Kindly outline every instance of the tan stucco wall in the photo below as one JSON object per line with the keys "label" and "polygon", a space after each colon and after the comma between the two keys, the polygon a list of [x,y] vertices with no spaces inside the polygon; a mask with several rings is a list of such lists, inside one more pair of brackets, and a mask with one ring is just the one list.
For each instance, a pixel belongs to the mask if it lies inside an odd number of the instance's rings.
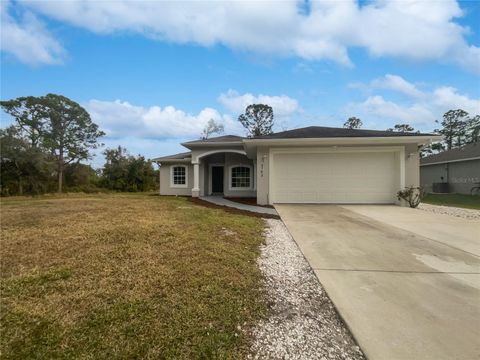
{"label": "tan stucco wall", "polygon": [[[230,166],[243,164],[252,166],[252,170],[255,170],[254,161],[247,158],[243,155],[235,153],[219,153],[200,158],[199,174],[200,196],[209,195],[209,164],[224,164],[224,192],[225,196],[237,196],[252,197],[257,196],[257,202],[260,204],[270,204],[269,193],[270,182],[269,175],[270,147],[257,147],[256,179],[254,179],[255,189],[244,191],[229,190],[230,170]],[[391,144],[386,147],[399,146],[404,149],[403,169],[404,175],[403,181],[405,186],[419,186],[419,156],[417,148],[417,144]],[[193,186],[193,164],[188,164],[188,188],[170,188],[170,164],[163,164],[160,169],[160,193],[164,195],[191,195],[191,190]],[[401,185],[400,176],[402,160],[400,157],[402,153],[397,153],[394,161],[398,164],[395,176],[398,180],[396,186],[400,191]],[[192,159],[196,160],[197,156],[212,151],[221,150],[217,147],[192,150]],[[228,149],[243,150],[243,146],[233,146]],[[298,146],[293,146],[292,149],[298,149]],[[318,147],[306,147],[309,148],[320,148]],[[381,145],[372,147],[383,147]]]}
{"label": "tan stucco wall", "polygon": [[[405,186],[419,186],[419,156],[417,144],[390,144],[384,147],[400,147],[404,149],[404,153],[396,153],[395,157],[395,161],[397,165],[395,168],[396,170],[395,178],[399,180],[395,185],[400,191],[401,185],[401,177],[400,175],[402,162],[400,156],[404,156],[403,169],[404,174],[403,181]],[[269,171],[270,151],[275,149],[274,147],[270,148],[264,147],[257,147],[257,202],[260,204],[267,204],[271,203],[269,196],[269,189],[270,185],[269,176]],[[377,147],[381,148],[381,145],[375,146],[370,145],[365,147]],[[321,147],[304,147],[307,148],[323,148]],[[295,146],[291,149],[298,149],[298,146]],[[358,147],[358,145],[352,145],[352,147]],[[332,148],[330,146],[324,148]],[[344,146],[348,148],[350,146]]]}
{"label": "tan stucco wall", "polygon": [[[163,163],[160,167],[160,195],[170,195],[187,196],[191,196],[191,190],[193,186],[193,166],[188,163],[174,163],[170,164],[168,163]],[[188,176],[187,187],[185,188],[170,187],[170,176],[171,166],[186,165],[187,167]]]}
{"label": "tan stucco wall", "polygon": [[265,205],[269,203],[268,195],[269,189],[269,149],[265,147],[258,147],[257,150],[257,204]]}
{"label": "tan stucco wall", "polygon": [[418,147],[417,144],[409,144],[405,146],[405,186],[411,186],[418,187],[420,183],[419,157]]}
{"label": "tan stucco wall", "polygon": [[[234,197],[256,197],[255,182],[255,168],[254,161],[241,154],[232,152],[218,152],[199,158],[199,180],[200,196],[210,195],[210,173],[209,168],[211,164],[224,165],[224,195]],[[191,196],[194,184],[193,175],[193,164],[189,163],[181,163],[188,166],[188,184],[187,188],[170,187],[170,167],[178,164],[163,163],[160,168],[160,195],[184,195]],[[231,167],[236,165],[247,165],[251,167],[252,177],[252,188],[248,190],[238,190],[230,189],[230,171]],[[225,150],[217,147],[209,147],[192,151],[192,158],[194,162],[199,155],[214,151]],[[243,151],[243,146],[230,146],[227,150],[236,150]]]}

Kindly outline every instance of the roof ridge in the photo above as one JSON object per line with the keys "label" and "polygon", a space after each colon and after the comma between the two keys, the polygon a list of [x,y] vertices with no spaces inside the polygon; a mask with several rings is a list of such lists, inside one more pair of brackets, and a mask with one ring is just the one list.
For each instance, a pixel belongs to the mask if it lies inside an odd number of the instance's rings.
{"label": "roof ridge", "polygon": [[439,162],[448,162],[450,161],[466,159],[480,157],[480,143],[469,143],[471,144],[466,144],[461,147],[455,148],[448,150],[443,151],[435,154],[431,154],[420,159],[421,164],[425,164]]}
{"label": "roof ridge", "polygon": [[282,131],[266,135],[257,136],[250,139],[270,139],[293,138],[340,137],[349,137],[364,136],[368,135],[375,136],[381,135],[385,137],[406,136],[433,136],[434,134],[419,133],[413,132],[397,132],[385,130],[367,129],[353,129],[312,125],[312,126]]}
{"label": "roof ridge", "polygon": [[229,135],[223,135],[206,139],[200,139],[189,141],[182,144],[189,144],[204,143],[220,141],[225,140],[225,141],[232,140],[241,140],[246,138],[238,135],[227,134]]}

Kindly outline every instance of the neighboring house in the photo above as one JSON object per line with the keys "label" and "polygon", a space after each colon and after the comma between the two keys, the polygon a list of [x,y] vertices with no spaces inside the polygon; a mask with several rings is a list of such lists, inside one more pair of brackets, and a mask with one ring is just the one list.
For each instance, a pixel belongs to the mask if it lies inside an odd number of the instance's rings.
{"label": "neighboring house", "polygon": [[421,186],[425,188],[427,192],[433,192],[432,183],[448,183],[448,192],[464,194],[470,194],[471,189],[475,184],[480,182],[480,144],[474,143],[459,148],[446,151],[426,157],[421,159],[420,164],[420,170]]}
{"label": "neighboring house", "polygon": [[195,197],[215,194],[233,197],[256,197],[259,204],[287,203],[397,203],[396,192],[408,185],[419,186],[419,146],[439,140],[439,136],[428,134],[401,133],[395,132],[322,127],[308,127],[252,138],[245,138],[230,135],[182,143],[190,152],[154,159],[160,166],[160,195],[190,195]]}

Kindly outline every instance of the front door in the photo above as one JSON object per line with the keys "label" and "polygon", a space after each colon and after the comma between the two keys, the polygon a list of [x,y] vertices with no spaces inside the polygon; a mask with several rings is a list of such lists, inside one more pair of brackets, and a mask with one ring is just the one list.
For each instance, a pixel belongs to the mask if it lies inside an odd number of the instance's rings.
{"label": "front door", "polygon": [[223,194],[224,184],[224,170],[223,166],[212,166],[212,172],[211,170],[212,180],[212,194]]}

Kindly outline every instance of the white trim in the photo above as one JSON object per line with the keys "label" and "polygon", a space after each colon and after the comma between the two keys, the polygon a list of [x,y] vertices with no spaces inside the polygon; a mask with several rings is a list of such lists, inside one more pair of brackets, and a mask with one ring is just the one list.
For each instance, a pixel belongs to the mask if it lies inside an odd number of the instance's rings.
{"label": "white trim", "polygon": [[198,162],[193,164],[194,178],[194,185],[192,189],[192,196],[197,196],[198,193],[198,196],[200,191],[199,184],[200,177],[199,172],[199,164]]}
{"label": "white trim", "polygon": [[198,147],[210,147],[231,146],[241,146],[243,141],[239,140],[240,141],[236,141],[216,142],[209,142],[185,143],[181,143],[181,145],[187,148]]}
{"label": "white trim", "polygon": [[398,152],[404,150],[404,146],[381,146],[359,147],[349,147],[329,146],[331,147],[311,148],[270,148],[270,154],[283,153],[343,153],[356,152],[354,153],[363,152]]}
{"label": "white trim", "polygon": [[193,147],[207,147],[228,146],[232,146],[246,144],[266,144],[288,144],[297,145],[300,143],[309,143],[314,144],[323,143],[352,144],[359,144],[371,142],[378,143],[429,143],[429,142],[442,140],[442,135],[408,135],[406,136],[387,136],[381,137],[377,136],[369,137],[352,137],[310,138],[297,138],[263,139],[243,139],[235,141],[213,142],[182,143],[180,144],[188,148]]}
{"label": "white trim", "polygon": [[404,190],[406,181],[405,176],[406,176],[405,169],[405,148],[403,147],[400,151],[400,190]]}
{"label": "white trim", "polygon": [[[243,164],[239,163],[241,164],[236,164],[228,166],[228,189],[231,191],[246,191],[253,190],[253,166],[249,164]],[[232,169],[236,167],[246,167],[250,169],[250,186],[248,187],[232,187]]]}
{"label": "white trim", "polygon": [[[212,171],[212,167],[221,167],[223,168],[224,176],[224,181],[225,179],[225,164],[221,163],[211,163],[213,164],[209,164],[209,171],[208,175],[209,179],[208,188],[208,194],[211,195],[212,195],[213,191],[213,184]],[[225,189],[225,182],[224,184],[224,188],[223,190]]]}
{"label": "white trim", "polygon": [[152,160],[150,161],[154,162],[158,164],[165,163],[179,163],[183,162],[185,163],[189,163],[191,162],[191,158],[186,158],[182,159],[174,159],[156,160]]}
{"label": "white trim", "polygon": [[161,176],[162,170],[161,172],[162,168],[161,170],[162,166],[161,163],[157,163],[157,164],[159,168],[158,174],[159,188],[159,195],[161,195]]}
{"label": "white trim", "polygon": [[430,163],[422,164],[419,165],[421,166],[426,166],[433,165],[450,163],[467,161],[480,160],[480,157],[471,157],[473,158],[468,158],[453,160],[442,161]]}
{"label": "white trim", "polygon": [[322,144],[329,145],[333,145],[337,144],[340,145],[355,144],[359,145],[368,143],[369,145],[378,144],[388,144],[395,143],[399,144],[410,143],[425,143],[442,140],[443,137],[439,135],[431,135],[427,136],[400,136],[378,137],[342,137],[320,138],[305,138],[271,139],[244,139],[243,142],[246,145],[262,145],[269,146],[276,145],[318,145]]}
{"label": "white trim", "polygon": [[274,168],[273,161],[273,154],[271,150],[272,149],[268,149],[268,177],[269,175],[268,182],[268,187],[267,200],[268,204],[273,205],[273,198],[272,194],[273,184],[273,166]]}
{"label": "white trim", "polygon": [[359,147],[345,147],[329,146],[331,147],[313,148],[270,148],[268,170],[269,177],[268,181],[269,185],[268,194],[268,204],[273,205],[276,199],[272,198],[273,190],[273,173],[274,163],[273,158],[275,154],[296,153],[350,153],[354,152],[356,153],[363,152],[361,153],[378,152],[389,152],[398,153],[399,159],[399,185],[402,190],[405,186],[405,146],[381,146]]}
{"label": "white trim", "polygon": [[[180,164],[173,164],[171,165],[170,166],[170,187],[173,188],[188,188],[188,165]],[[185,170],[185,184],[174,184],[173,178],[173,174],[175,166],[176,167],[183,167]]]}
{"label": "white trim", "polygon": [[192,158],[192,163],[194,164],[199,162],[201,158],[206,156],[218,153],[236,153],[247,156],[246,155],[246,153],[244,150],[230,149],[221,149],[217,150],[214,150],[208,151],[204,153],[197,155],[195,159]]}
{"label": "white trim", "polygon": [[253,161],[253,190],[256,191],[257,189],[257,161],[256,157]]}

